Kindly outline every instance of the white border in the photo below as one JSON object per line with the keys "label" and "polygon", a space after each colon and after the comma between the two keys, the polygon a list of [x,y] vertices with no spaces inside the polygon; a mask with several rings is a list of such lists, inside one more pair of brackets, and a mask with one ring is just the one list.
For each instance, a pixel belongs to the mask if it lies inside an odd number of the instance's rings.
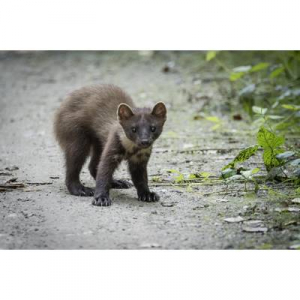
{"label": "white border", "polygon": [[245,300],[262,299],[297,299],[299,283],[298,273],[299,267],[299,252],[295,251],[196,251],[148,251],[144,250],[130,251],[0,251],[1,278],[0,298],[5,300],[16,299],[107,299],[141,299],[145,300],[162,299],[241,299]]}
{"label": "white border", "polygon": [[[174,50],[267,50],[300,49],[299,28],[299,20],[300,2],[291,0],[279,1],[256,0],[246,1],[219,0],[151,1],[133,0],[119,1],[87,0],[83,1],[59,0],[46,1],[42,0],[0,0],[0,50],[108,50],[145,50],[149,49]],[[6,299],[125,299],[247,299],[284,299],[297,297],[299,282],[299,253],[290,251],[104,251],[0,251],[0,299]]]}
{"label": "white border", "polygon": [[28,0],[24,1],[16,0],[0,0],[0,28],[1,32],[0,49],[5,50],[113,50],[145,50],[150,49],[163,50],[270,50],[299,49],[299,21],[300,1],[296,0],[277,1],[259,0],[244,1],[236,0],[188,0],[182,1],[172,0],[111,0],[107,1],[101,0]]}

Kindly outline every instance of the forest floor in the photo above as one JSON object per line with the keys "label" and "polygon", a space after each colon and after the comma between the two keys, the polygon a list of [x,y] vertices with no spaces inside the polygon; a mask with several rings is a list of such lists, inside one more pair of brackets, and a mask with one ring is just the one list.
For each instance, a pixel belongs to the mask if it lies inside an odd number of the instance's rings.
{"label": "forest floor", "polygon": [[[16,53],[0,53],[0,105],[0,183],[11,182],[16,188],[10,191],[0,188],[0,249],[279,249],[298,248],[300,243],[299,210],[294,204],[294,210],[286,211],[286,199],[280,196],[288,193],[293,188],[279,184],[261,185],[256,195],[252,184],[248,184],[246,192],[244,183],[226,183],[219,179],[221,168],[235,157],[240,149],[255,143],[254,135],[245,121],[234,121],[225,104],[221,86],[224,80],[224,74],[209,70],[199,53],[189,53],[159,52],[149,57],[140,55],[136,52],[20,52]],[[65,96],[74,89],[96,83],[112,83],[125,89],[139,106],[149,106],[159,101],[164,101],[168,109],[168,117],[163,134],[156,143],[149,164],[149,178],[151,189],[160,194],[161,200],[156,203],[138,202],[134,187],[128,190],[112,190],[113,203],[111,207],[94,207],[90,197],[77,197],[69,195],[64,184],[64,163],[61,151],[53,136],[53,115]],[[175,170],[186,176],[195,173],[207,172],[207,178],[190,185],[180,181],[174,184],[174,176],[179,176],[169,170]],[[85,166],[81,176],[83,183],[93,187],[94,182]],[[130,179],[124,162],[117,172],[116,178]],[[248,165],[264,169],[259,156],[250,160]],[[203,112],[210,116],[217,116],[221,122],[213,123],[204,118]],[[218,129],[211,128],[220,123]]]}

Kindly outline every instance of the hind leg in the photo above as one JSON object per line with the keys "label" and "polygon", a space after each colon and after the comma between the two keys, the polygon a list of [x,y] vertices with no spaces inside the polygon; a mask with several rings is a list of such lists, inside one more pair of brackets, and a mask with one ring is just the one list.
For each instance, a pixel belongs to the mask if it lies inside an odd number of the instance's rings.
{"label": "hind leg", "polygon": [[80,172],[90,151],[90,144],[89,140],[85,137],[81,137],[74,142],[68,146],[65,152],[66,160],[66,185],[69,191],[72,195],[81,196],[93,196],[94,190],[90,188],[83,186],[80,181]]}
{"label": "hind leg", "polygon": [[134,185],[129,182],[124,180],[119,180],[113,179],[111,184],[111,188],[116,189],[128,189],[132,187]]}

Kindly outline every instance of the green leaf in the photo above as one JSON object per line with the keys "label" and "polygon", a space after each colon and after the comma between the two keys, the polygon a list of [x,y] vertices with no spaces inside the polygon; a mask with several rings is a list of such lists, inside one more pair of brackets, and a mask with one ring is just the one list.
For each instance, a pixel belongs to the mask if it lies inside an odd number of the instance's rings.
{"label": "green leaf", "polygon": [[235,73],[245,73],[249,71],[250,69],[251,71],[251,66],[241,66],[237,67],[231,70]]}
{"label": "green leaf", "polygon": [[270,73],[270,78],[272,79],[278,76],[283,72],[284,72],[285,68],[282,66],[278,68],[277,68]]}
{"label": "green leaf", "polygon": [[270,148],[265,148],[263,154],[263,160],[266,167],[267,171],[269,171],[274,167],[276,167],[280,165],[281,164],[279,160],[276,157],[276,155],[280,153],[282,151]]}
{"label": "green leaf", "polygon": [[201,172],[200,174],[206,181],[208,179],[211,174],[208,172]]}
{"label": "green leaf", "polygon": [[272,106],[273,109],[277,107],[279,105],[279,101],[278,100],[276,101],[275,102]]}
{"label": "green leaf", "polygon": [[244,74],[245,73],[231,73],[230,76],[230,81],[235,81],[241,78]]}
{"label": "green leaf", "polygon": [[217,51],[208,51],[206,55],[206,61],[210,61],[214,58],[216,57]]}
{"label": "green leaf", "polygon": [[225,179],[233,176],[237,174],[237,171],[235,169],[227,168],[227,169],[222,171],[221,174],[222,178]]}
{"label": "green leaf", "polygon": [[221,123],[219,123],[215,125],[210,129],[214,131],[218,129],[219,127],[220,129]]}
{"label": "green leaf", "polygon": [[239,97],[240,96],[248,95],[254,92],[256,87],[256,85],[254,84],[250,84],[248,85],[242,89],[239,93]]}
{"label": "green leaf", "polygon": [[270,119],[274,120],[283,119],[284,117],[283,116],[273,115],[268,115],[267,117]]}
{"label": "green leaf", "polygon": [[256,106],[252,106],[252,111],[257,114],[264,115],[266,114],[264,113],[266,113],[268,109],[267,108],[263,108]]}
{"label": "green leaf", "polygon": [[286,98],[290,98],[292,94],[292,91],[289,89],[287,90],[282,94],[278,97],[278,100],[282,100]]}
{"label": "green leaf", "polygon": [[252,175],[253,175],[259,172],[260,170],[259,168],[255,168],[255,169],[243,171],[241,171],[242,176],[246,178],[247,179],[252,179]]}
{"label": "green leaf", "polygon": [[185,178],[183,174],[180,172],[174,169],[167,170],[169,171],[167,172],[175,174],[179,175],[174,177],[174,181],[177,183],[179,183],[183,182]]}
{"label": "green leaf", "polygon": [[284,130],[294,125],[294,123],[292,122],[283,122],[285,123],[280,123],[277,125],[275,127],[276,130]]}
{"label": "green leaf", "polygon": [[162,178],[158,176],[153,176],[151,179],[152,182],[159,182],[157,183],[162,182]]}
{"label": "green leaf", "polygon": [[188,180],[189,179],[194,179],[198,178],[196,174],[189,174]]}
{"label": "green leaf", "polygon": [[222,170],[225,170],[229,168],[234,168],[237,163],[240,163],[245,161],[248,159],[257,152],[259,146],[257,145],[255,145],[242,150],[239,153],[229,164],[222,168]]}
{"label": "green leaf", "polygon": [[276,155],[281,153],[282,151],[278,149],[277,148],[281,146],[284,142],[285,141],[284,137],[276,135],[268,130],[262,126],[259,131],[257,135],[257,141],[260,146],[264,148],[263,159],[264,163],[268,171],[269,171],[274,167],[278,166],[282,163],[276,158]]}
{"label": "green leaf", "polygon": [[270,64],[268,63],[260,63],[256,65],[251,68],[250,72],[256,72],[266,69],[268,67],[269,67]]}
{"label": "green leaf", "polygon": [[187,186],[186,191],[190,193],[191,192],[193,192],[193,188],[191,184],[187,184],[189,185]]}
{"label": "green leaf", "polygon": [[205,117],[206,120],[216,123],[220,123],[221,121],[218,117],[214,116],[209,116]]}
{"label": "green leaf", "polygon": [[266,119],[264,117],[261,117],[257,118],[254,122],[253,120],[252,126],[253,124],[254,128],[259,128],[265,124],[266,123]]}
{"label": "green leaf", "polygon": [[268,243],[265,243],[261,245],[258,247],[258,249],[263,250],[269,250],[273,248],[273,245]]}
{"label": "green leaf", "polygon": [[177,176],[175,177],[175,181],[176,183],[180,183],[184,181],[184,175],[180,173],[179,176]]}
{"label": "green leaf", "polygon": [[260,170],[260,168],[255,168],[252,170],[252,174],[255,174],[259,172]]}
{"label": "green leaf", "polygon": [[257,137],[257,141],[259,145],[265,149],[270,148],[274,149],[284,144],[284,137],[275,135],[275,134],[269,131],[264,127],[262,126],[258,132]]}
{"label": "green leaf", "polygon": [[300,106],[296,105],[288,104],[283,104],[282,107],[288,109],[288,110],[299,111],[300,110]]}

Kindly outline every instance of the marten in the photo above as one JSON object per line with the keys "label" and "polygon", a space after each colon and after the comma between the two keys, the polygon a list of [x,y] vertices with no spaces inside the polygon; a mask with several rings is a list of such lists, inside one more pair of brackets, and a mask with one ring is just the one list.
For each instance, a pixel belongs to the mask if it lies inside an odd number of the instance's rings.
{"label": "marten", "polygon": [[[66,178],[65,183],[70,194],[78,196],[94,196],[92,204],[98,206],[110,206],[112,202],[109,193],[110,188],[129,188],[133,185],[127,181],[113,179],[114,172],[123,159],[128,161],[128,167],[132,181],[137,191],[138,200],[150,202],[159,201],[159,196],[155,193],[150,191],[148,185],[147,164],[150,157],[154,141],[161,135],[167,114],[167,110],[164,102],[159,102],[152,108],[139,108],[135,106],[131,97],[120,88],[114,85],[103,84],[81,88],[68,95],[55,115],[54,130],[56,138],[64,152],[66,164]],[[90,154],[89,170],[91,175],[96,181],[96,190],[84,186],[80,180],[80,172],[86,160]]]}

